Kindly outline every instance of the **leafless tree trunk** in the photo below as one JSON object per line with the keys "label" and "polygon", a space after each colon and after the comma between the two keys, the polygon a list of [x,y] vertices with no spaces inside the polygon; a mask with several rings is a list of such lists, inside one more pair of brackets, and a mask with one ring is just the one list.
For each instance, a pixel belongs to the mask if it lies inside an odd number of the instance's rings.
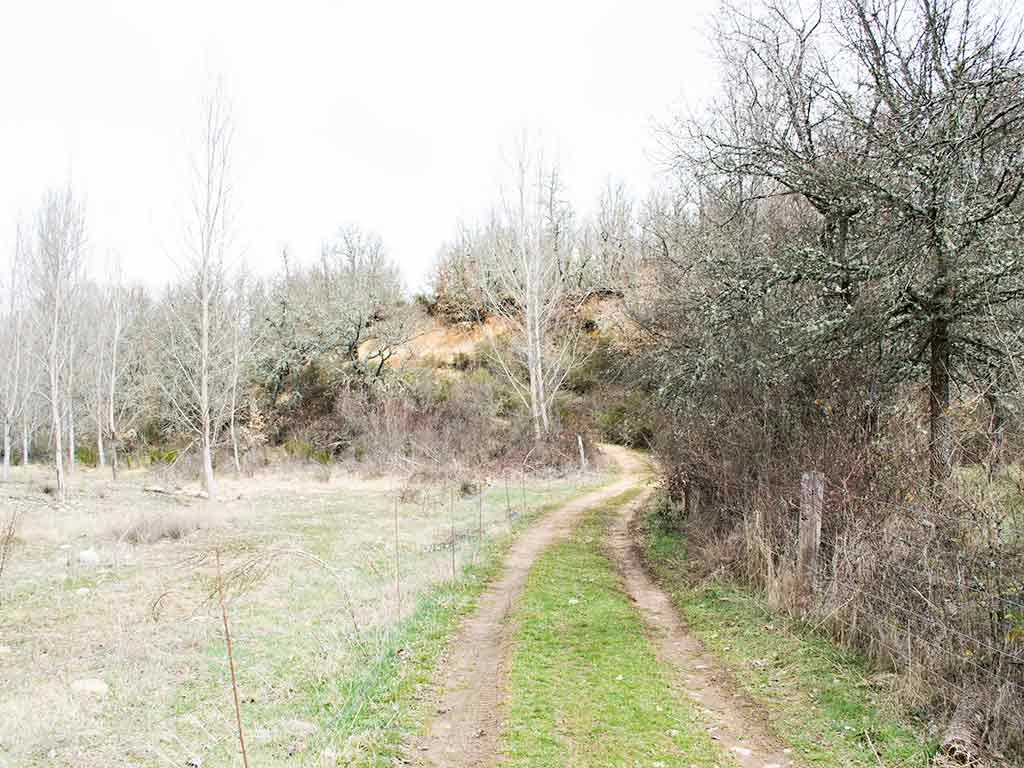
{"label": "leafless tree trunk", "polygon": [[250,289],[246,271],[243,265],[235,280],[234,295],[230,305],[227,321],[231,323],[230,358],[230,395],[227,407],[229,423],[229,432],[236,475],[241,475],[241,464],[237,424],[240,405],[240,391],[245,365],[251,358],[257,343],[257,339],[250,322]]}
{"label": "leafless tree trunk", "polygon": [[28,410],[27,403],[24,403],[22,410],[22,466],[27,466],[30,460],[30,446],[31,442],[30,435]]}
{"label": "leafless tree trunk", "polygon": [[241,344],[241,330],[240,326],[243,321],[242,303],[244,287],[239,286],[240,292],[236,303],[232,337],[232,357],[229,414],[229,431],[232,447],[232,453],[236,476],[240,475],[241,471],[236,426],[236,417],[238,405],[238,390],[242,355]]}
{"label": "leafless tree trunk", "polygon": [[[98,467],[106,467],[106,457],[104,435],[105,428],[104,419],[104,382],[103,378],[104,366],[102,357],[98,356],[94,362],[95,370],[95,393],[96,401],[93,409],[93,413],[96,435],[97,459]],[[102,354],[102,338],[97,350]]]}
{"label": "leafless tree trunk", "polygon": [[3,325],[0,329],[0,350],[4,351],[9,361],[3,370],[2,389],[0,393],[3,410],[0,414],[3,434],[3,480],[9,480],[14,426],[20,409],[24,417],[26,392],[23,388],[23,366],[27,368],[25,349],[26,345],[24,311],[22,306],[23,276],[26,259],[25,243],[19,226],[7,289],[9,293],[6,316],[0,315]]}
{"label": "leafless tree trunk", "polygon": [[64,406],[67,429],[67,471],[69,476],[74,476],[76,467],[76,458],[75,454],[76,444],[74,404],[74,379],[75,331],[71,314],[71,307],[69,302],[67,314],[68,316],[67,323],[66,382],[64,390]]}
{"label": "leafless tree trunk", "polygon": [[115,281],[112,287],[109,303],[109,315],[110,329],[108,363],[106,380],[105,407],[106,428],[109,439],[112,480],[117,480],[119,465],[118,451],[121,440],[118,410],[116,406],[119,381],[119,372],[120,350],[124,325],[124,289],[122,284],[119,266],[115,273]]}

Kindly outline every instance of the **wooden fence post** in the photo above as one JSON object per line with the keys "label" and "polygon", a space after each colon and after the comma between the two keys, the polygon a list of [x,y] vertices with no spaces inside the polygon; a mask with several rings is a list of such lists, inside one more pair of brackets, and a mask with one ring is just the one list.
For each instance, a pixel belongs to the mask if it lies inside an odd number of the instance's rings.
{"label": "wooden fence post", "polygon": [[691,519],[696,518],[700,511],[701,495],[699,486],[691,479],[686,482],[684,493],[685,516]]}
{"label": "wooden fence post", "polygon": [[511,527],[512,515],[509,484],[509,476],[506,472],[505,477],[506,512],[506,517],[508,525]]}
{"label": "wooden fence post", "polygon": [[525,490],[525,466],[522,475],[521,485],[522,503],[522,513],[524,517],[527,513],[527,508]]}
{"label": "wooden fence post", "polygon": [[802,472],[800,494],[800,516],[798,566],[798,603],[801,612],[807,612],[811,606],[814,593],[818,556],[820,546],[824,492],[824,476],[818,472]]}
{"label": "wooden fence post", "polygon": [[478,551],[482,548],[483,534],[484,530],[483,515],[483,505],[484,483],[481,482],[478,489]]}
{"label": "wooden fence post", "polygon": [[394,552],[395,556],[395,579],[396,609],[399,620],[401,620],[402,607],[401,602],[400,550],[399,530],[399,500],[397,492],[394,497],[394,526],[395,548]]}
{"label": "wooden fence post", "polygon": [[454,486],[450,488],[449,500],[450,522],[451,565],[451,574],[453,583],[456,579],[456,528],[454,507],[455,491]]}

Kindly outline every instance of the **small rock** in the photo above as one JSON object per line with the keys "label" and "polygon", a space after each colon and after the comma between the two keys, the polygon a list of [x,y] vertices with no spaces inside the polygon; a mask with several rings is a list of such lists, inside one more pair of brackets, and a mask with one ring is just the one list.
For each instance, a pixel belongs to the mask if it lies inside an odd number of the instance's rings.
{"label": "small rock", "polygon": [[202,764],[202,761],[200,757],[196,755],[192,755],[185,763],[186,768],[201,768]]}
{"label": "small rock", "polygon": [[81,587],[76,590],[76,594],[84,596],[85,595],[89,594],[90,590],[88,587]]}
{"label": "small rock", "polygon": [[730,747],[730,752],[733,752],[739,755],[744,757],[748,757],[752,755],[752,750],[747,748],[736,746]]}
{"label": "small rock", "polygon": [[78,556],[79,562],[83,564],[94,565],[100,562],[99,554],[92,548],[80,551]]}
{"label": "small rock", "polygon": [[579,604],[580,601],[576,598],[569,598],[568,603],[570,605],[575,605]]}
{"label": "small rock", "polygon": [[63,544],[59,545],[59,550],[67,550],[71,549],[71,545],[69,544]]}
{"label": "small rock", "polygon": [[338,755],[334,749],[329,747],[323,750],[321,753],[319,762],[321,768],[334,768],[337,764]]}
{"label": "small rock", "polygon": [[75,680],[71,684],[71,689],[77,692],[100,697],[104,697],[109,693],[109,688],[105,682],[99,679],[93,678]]}
{"label": "small rock", "polygon": [[12,648],[7,645],[0,645],[0,655],[4,655],[12,653]]}

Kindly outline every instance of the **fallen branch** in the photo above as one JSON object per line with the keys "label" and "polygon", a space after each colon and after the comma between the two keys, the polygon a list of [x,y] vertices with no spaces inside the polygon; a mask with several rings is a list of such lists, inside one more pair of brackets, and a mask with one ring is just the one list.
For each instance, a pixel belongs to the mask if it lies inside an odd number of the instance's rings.
{"label": "fallen branch", "polygon": [[986,713],[982,696],[975,692],[967,692],[957,705],[951,718],[938,753],[954,764],[975,766],[979,764],[983,753],[983,736],[985,729]]}

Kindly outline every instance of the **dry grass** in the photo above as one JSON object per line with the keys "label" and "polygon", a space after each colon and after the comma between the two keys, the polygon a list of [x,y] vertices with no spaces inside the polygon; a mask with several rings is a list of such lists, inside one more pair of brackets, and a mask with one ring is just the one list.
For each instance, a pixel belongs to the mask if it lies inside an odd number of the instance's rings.
{"label": "dry grass", "polygon": [[[306,470],[243,479],[221,478],[219,502],[144,492],[153,477],[131,471],[115,486],[99,471],[82,470],[71,480],[67,504],[59,506],[40,490],[47,477],[40,469],[18,470],[0,493],[22,516],[16,556],[9,560],[0,591],[0,766],[182,766],[195,754],[206,765],[231,765],[237,751],[220,613],[213,599],[216,572],[210,553],[220,551],[226,575],[254,561],[273,564],[228,598],[243,712],[255,766],[314,764],[322,748],[348,755],[359,752],[359,742],[334,744],[330,732],[308,732],[310,693],[348,673],[370,650],[354,638],[353,623],[362,630],[389,625],[395,618],[393,497],[404,479],[384,476],[370,479],[337,474],[325,483]],[[403,604],[410,607],[421,590],[449,577],[447,489],[424,484],[399,505]],[[476,555],[477,502],[472,498],[457,500],[458,560],[466,563]],[[527,501],[533,506],[577,493],[575,479],[530,482]],[[505,487],[496,485],[485,495],[484,524],[491,533],[506,530]],[[86,679],[101,680],[109,689],[105,696],[77,692],[71,684]]]}
{"label": "dry grass", "polygon": [[182,506],[175,508],[134,512],[112,526],[111,535],[117,542],[126,542],[133,545],[152,544],[163,539],[177,541],[199,530],[210,527],[215,522],[211,517],[209,511],[182,502]]}

